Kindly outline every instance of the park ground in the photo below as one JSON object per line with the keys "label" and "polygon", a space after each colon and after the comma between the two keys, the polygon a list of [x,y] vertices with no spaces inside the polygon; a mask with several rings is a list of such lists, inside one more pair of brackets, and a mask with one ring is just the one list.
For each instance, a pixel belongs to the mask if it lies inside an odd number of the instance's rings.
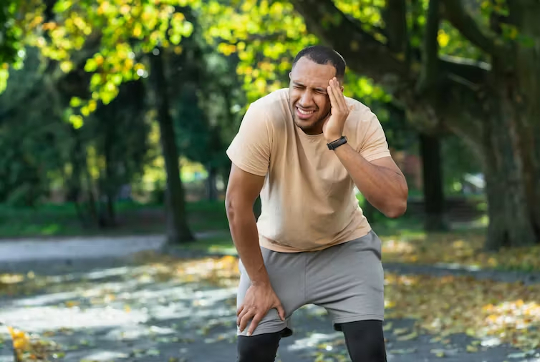
{"label": "park ground", "polygon": [[[198,241],[184,246],[164,247],[165,237],[149,228],[136,235],[99,235],[72,236],[67,232],[44,238],[38,234],[16,239],[6,238],[0,242],[0,329],[0,361],[60,361],[73,362],[114,361],[223,362],[235,360],[235,293],[238,276],[238,265],[232,242],[219,216],[198,205],[192,214]],[[438,234],[426,234],[415,228],[405,228],[398,225],[374,227],[383,241],[383,260],[385,268],[386,337],[389,362],[457,361],[522,362],[540,362],[540,249],[535,247],[488,253],[482,251],[482,230],[460,230]],[[293,317],[295,335],[282,341],[279,357],[282,362],[306,361],[325,362],[348,361],[342,336],[334,331],[324,309],[307,305]]]}

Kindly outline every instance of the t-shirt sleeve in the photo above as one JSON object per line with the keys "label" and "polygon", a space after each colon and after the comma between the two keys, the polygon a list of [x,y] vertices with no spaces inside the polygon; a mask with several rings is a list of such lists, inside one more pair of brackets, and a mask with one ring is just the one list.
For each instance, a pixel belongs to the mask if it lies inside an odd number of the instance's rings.
{"label": "t-shirt sleeve", "polygon": [[360,150],[359,151],[362,156],[368,161],[372,161],[384,157],[391,156],[385,134],[381,124],[375,114],[370,111],[368,111],[366,115],[367,119],[364,127],[360,127],[363,131],[364,135]]}
{"label": "t-shirt sleeve", "polygon": [[244,116],[238,132],[231,143],[226,152],[231,161],[238,167],[246,172],[261,176],[265,176],[269,168],[272,138],[272,130],[268,120],[268,115],[258,107],[251,105]]}

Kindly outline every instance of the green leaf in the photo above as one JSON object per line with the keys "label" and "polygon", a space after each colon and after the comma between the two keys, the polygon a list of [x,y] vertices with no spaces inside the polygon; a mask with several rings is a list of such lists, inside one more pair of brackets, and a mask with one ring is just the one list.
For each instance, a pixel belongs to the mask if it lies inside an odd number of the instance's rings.
{"label": "green leaf", "polygon": [[7,85],[7,81],[9,77],[9,71],[6,69],[0,69],[0,93],[1,93],[5,90]]}
{"label": "green leaf", "polygon": [[88,59],[85,65],[85,66],[84,70],[87,72],[92,72],[96,70],[98,66],[98,65],[95,59]]}
{"label": "green leaf", "polygon": [[70,106],[73,107],[79,107],[81,105],[82,101],[79,97],[72,97],[70,101]]}
{"label": "green leaf", "polygon": [[75,129],[77,129],[81,128],[84,124],[83,118],[79,115],[75,115],[73,114],[69,116],[69,121]]}
{"label": "green leaf", "polygon": [[56,13],[60,13],[64,12],[69,9],[72,5],[72,1],[70,0],[57,0],[55,4],[53,10]]}
{"label": "green leaf", "polygon": [[100,74],[93,74],[91,80],[91,84],[92,88],[96,88],[102,81],[102,78]]}

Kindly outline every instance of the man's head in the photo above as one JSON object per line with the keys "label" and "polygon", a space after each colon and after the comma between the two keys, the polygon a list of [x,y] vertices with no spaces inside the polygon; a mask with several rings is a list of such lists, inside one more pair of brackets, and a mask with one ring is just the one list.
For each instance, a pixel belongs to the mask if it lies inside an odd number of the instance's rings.
{"label": "man's head", "polygon": [[342,85],[346,66],[345,61],[340,54],[329,48],[322,46],[313,46],[304,49],[298,53],[293,62],[293,66],[290,75],[289,95],[293,114],[294,123],[307,134],[317,134],[322,133],[322,127],[330,112],[331,105],[327,90],[330,80],[335,76]]}

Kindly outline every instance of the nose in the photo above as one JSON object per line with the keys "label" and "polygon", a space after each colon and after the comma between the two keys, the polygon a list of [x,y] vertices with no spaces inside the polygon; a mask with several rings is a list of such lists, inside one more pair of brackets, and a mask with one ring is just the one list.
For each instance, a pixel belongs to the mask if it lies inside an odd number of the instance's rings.
{"label": "nose", "polygon": [[309,90],[305,90],[302,94],[301,98],[300,98],[299,102],[302,107],[307,108],[313,105],[314,104],[312,95],[310,91]]}

